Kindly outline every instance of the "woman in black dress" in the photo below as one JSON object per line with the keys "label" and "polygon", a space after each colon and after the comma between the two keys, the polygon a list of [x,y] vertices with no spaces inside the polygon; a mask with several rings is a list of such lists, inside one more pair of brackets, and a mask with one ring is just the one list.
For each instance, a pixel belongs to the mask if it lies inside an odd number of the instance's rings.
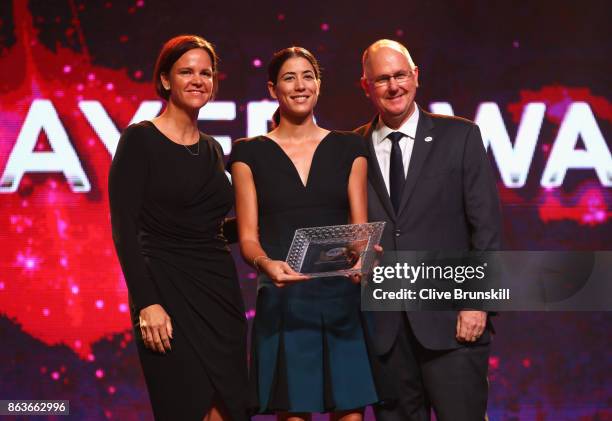
{"label": "woman in black dress", "polygon": [[330,412],[330,419],[347,421],[362,420],[363,407],[378,401],[369,360],[360,310],[360,286],[347,277],[309,279],[293,270],[284,262],[296,228],[367,222],[367,204],[366,187],[367,171],[366,150],[362,139],[354,133],[324,130],[315,123],[313,113],[320,89],[320,72],[316,59],[304,48],[292,47],[276,53],[269,66],[268,86],[271,96],[279,101],[277,126],[267,135],[236,141],[228,165],[231,169],[236,196],[236,208],[241,251],[245,259],[263,274],[259,278],[256,314],[253,331],[250,380],[251,398],[248,406],[261,413],[276,413],[281,420],[307,420],[312,412]]}
{"label": "woman in black dress", "polygon": [[157,94],[169,102],[162,114],[154,119],[129,126],[123,133],[110,169],[109,189],[113,238],[128,288],[138,351],[156,420],[246,420],[246,323],[243,303],[233,260],[222,232],[224,217],[233,205],[232,188],[224,172],[222,147],[211,137],[198,131],[197,112],[214,96],[217,86],[217,57],[211,44],[199,37],[190,35],[173,38],[165,44],[158,58],[154,74]]}

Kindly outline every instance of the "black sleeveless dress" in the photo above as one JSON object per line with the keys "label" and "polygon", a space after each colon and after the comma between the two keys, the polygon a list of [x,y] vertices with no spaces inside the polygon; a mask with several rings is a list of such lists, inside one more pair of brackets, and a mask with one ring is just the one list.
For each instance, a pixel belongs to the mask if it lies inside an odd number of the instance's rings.
{"label": "black sleeveless dress", "polygon": [[[233,191],[223,169],[223,154],[219,145],[212,137],[201,134],[199,144],[187,148],[173,142],[161,133],[150,121],[128,126],[121,137],[109,173],[109,192],[113,238],[128,288],[137,347],[156,420],[201,420],[214,402],[221,403],[233,420],[246,420],[246,325],[244,306],[233,260],[222,232],[223,218],[233,205]],[[137,322],[140,309],[152,304],[160,304],[170,316],[174,331],[171,351],[164,355],[145,349]]]}
{"label": "black sleeveless dress", "polygon": [[[258,291],[252,341],[249,406],[254,412],[267,413],[282,411],[297,412],[329,412],[359,408],[378,401],[366,340],[367,336],[360,308],[360,287],[345,277],[317,278],[278,289],[265,275],[258,278]],[[314,154],[307,183],[303,184],[293,163],[278,144],[266,136],[260,136],[235,142],[228,163],[228,169],[235,162],[242,162],[248,165],[252,172],[257,193],[260,243],[270,258],[285,261],[296,228],[344,224],[349,222],[348,181],[354,159],[367,154],[362,138],[354,133],[331,131],[319,144]]]}

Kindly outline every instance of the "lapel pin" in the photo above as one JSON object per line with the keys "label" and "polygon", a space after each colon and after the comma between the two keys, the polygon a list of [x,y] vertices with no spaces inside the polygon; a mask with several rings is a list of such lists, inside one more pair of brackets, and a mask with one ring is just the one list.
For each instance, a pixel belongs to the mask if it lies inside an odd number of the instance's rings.
{"label": "lapel pin", "polygon": [[427,137],[423,139],[425,140],[423,141],[428,142],[430,142],[434,139],[430,136]]}

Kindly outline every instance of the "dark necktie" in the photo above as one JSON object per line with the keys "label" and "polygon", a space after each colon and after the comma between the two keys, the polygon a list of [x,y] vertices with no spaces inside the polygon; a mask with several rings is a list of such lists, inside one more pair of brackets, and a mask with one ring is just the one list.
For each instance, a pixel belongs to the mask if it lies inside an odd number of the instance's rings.
{"label": "dark necktie", "polygon": [[398,213],[403,189],[405,181],[405,173],[403,163],[402,153],[399,142],[404,136],[401,132],[391,132],[387,137],[391,140],[392,144],[389,171],[389,182],[390,198],[396,213]]}

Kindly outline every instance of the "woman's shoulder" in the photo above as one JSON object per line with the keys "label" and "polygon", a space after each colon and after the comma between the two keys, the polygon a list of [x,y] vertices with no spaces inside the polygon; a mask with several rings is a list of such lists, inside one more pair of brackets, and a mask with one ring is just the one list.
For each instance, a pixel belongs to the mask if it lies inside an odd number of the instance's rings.
{"label": "woman's shoulder", "polygon": [[256,151],[260,148],[262,144],[265,144],[268,140],[268,138],[262,135],[258,136],[244,138],[240,138],[234,141],[232,145],[232,152],[237,151],[247,151],[252,153]]}
{"label": "woman's shoulder", "polygon": [[241,138],[237,139],[234,141],[234,145],[240,144],[241,145],[250,145],[245,147],[254,147],[251,145],[253,145],[266,142],[269,139],[264,135],[257,135],[259,136]]}
{"label": "woman's shoulder", "polygon": [[141,149],[147,147],[152,144],[149,140],[156,135],[156,130],[151,122],[147,120],[131,124],[124,129],[119,140],[118,147],[131,149],[132,148],[137,148]]}
{"label": "woman's shoulder", "polygon": [[208,148],[215,151],[219,154],[222,159],[225,154],[225,153],[222,146],[219,141],[218,141],[212,136],[202,132],[200,132],[200,141],[202,141],[206,144]]}
{"label": "woman's shoulder", "polygon": [[243,162],[252,167],[257,166],[256,163],[261,161],[262,157],[265,157],[266,154],[261,152],[262,151],[261,146],[267,143],[268,139],[264,136],[254,136],[256,137],[240,138],[234,141],[232,145],[232,148],[227,165],[227,168],[231,168],[231,165],[235,162]]}
{"label": "woman's shoulder", "polygon": [[364,138],[359,134],[352,131],[336,130],[331,130],[330,136],[331,135],[335,135],[333,136],[344,141],[346,141],[363,142]]}
{"label": "woman's shoulder", "polygon": [[156,136],[156,130],[152,123],[148,121],[142,121],[138,123],[131,124],[123,130],[117,144],[113,157],[113,162],[117,162],[127,160],[133,165],[137,162],[146,162],[155,153],[151,149],[158,143],[150,140]]}
{"label": "woman's shoulder", "polygon": [[332,130],[329,135],[335,139],[335,144],[339,147],[344,149],[362,152],[366,150],[366,146],[365,139],[360,135],[354,132],[337,130]]}
{"label": "woman's shoulder", "polygon": [[155,133],[155,128],[152,122],[148,120],[144,120],[137,123],[133,123],[129,125],[124,129],[123,134],[134,135],[139,135],[146,134]]}
{"label": "woman's shoulder", "polygon": [[147,120],[143,120],[143,121],[136,123],[131,124],[124,129],[121,136],[121,140],[128,141],[132,143],[142,143],[147,141],[151,137],[157,136],[158,132],[153,123]]}

